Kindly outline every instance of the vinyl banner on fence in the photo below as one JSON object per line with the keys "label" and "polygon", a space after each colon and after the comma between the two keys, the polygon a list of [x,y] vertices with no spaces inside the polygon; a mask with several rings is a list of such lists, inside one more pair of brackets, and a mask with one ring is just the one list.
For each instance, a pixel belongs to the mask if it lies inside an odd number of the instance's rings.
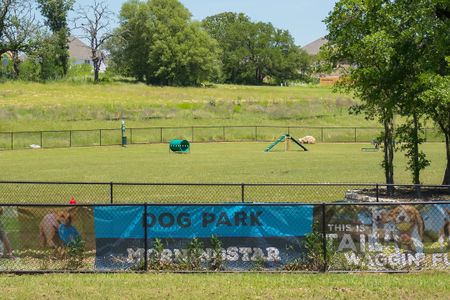
{"label": "vinyl banner on fence", "polygon": [[139,263],[142,263],[145,250],[145,233],[144,224],[147,225],[147,237],[148,255],[151,265],[152,257],[156,257],[158,267],[177,268],[190,267],[187,265],[199,263],[203,267],[216,263],[218,256],[224,270],[248,270],[256,267],[267,268],[280,268],[304,256],[304,238],[313,231],[313,205],[204,205],[192,206],[172,205],[156,206],[148,205],[147,209],[146,220],[142,220],[146,209],[142,206],[109,206],[95,207],[94,212],[96,235],[96,269],[107,269],[139,268]]}
{"label": "vinyl banner on fence", "polygon": [[328,205],[326,211],[326,226],[329,251],[329,268],[337,270],[399,270],[422,269],[450,269],[450,263],[450,216],[450,204],[412,204],[410,205]]}

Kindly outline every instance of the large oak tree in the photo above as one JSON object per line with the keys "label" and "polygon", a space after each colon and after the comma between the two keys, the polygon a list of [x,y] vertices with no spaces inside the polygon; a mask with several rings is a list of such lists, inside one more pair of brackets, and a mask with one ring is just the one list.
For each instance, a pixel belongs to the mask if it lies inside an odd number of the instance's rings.
{"label": "large oak tree", "polygon": [[123,74],[133,76],[141,81],[145,81],[150,84],[165,85],[197,85],[209,79],[217,73],[219,67],[217,42],[213,39],[201,28],[199,23],[192,21],[190,12],[177,0],[150,0],[146,2],[131,0],[123,4],[120,15],[120,25],[114,37],[109,43],[113,66]]}

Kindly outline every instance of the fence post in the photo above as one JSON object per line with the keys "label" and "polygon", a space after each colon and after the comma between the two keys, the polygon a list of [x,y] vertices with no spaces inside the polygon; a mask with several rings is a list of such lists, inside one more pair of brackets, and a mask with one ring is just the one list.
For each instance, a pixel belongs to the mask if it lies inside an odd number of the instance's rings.
{"label": "fence post", "polygon": [[113,198],[113,182],[110,182],[110,204],[113,204],[114,200],[113,202],[114,199]]}
{"label": "fence post", "polygon": [[244,203],[245,201],[245,185],[243,182],[241,185],[241,202]]}
{"label": "fence post", "polygon": [[354,131],[354,141],[356,144],[357,140],[357,129],[355,126]]}
{"label": "fence post", "polygon": [[99,129],[99,145],[102,146],[102,129]]}
{"label": "fence post", "polygon": [[223,140],[225,143],[226,139],[225,130],[225,126],[223,126]]}
{"label": "fence post", "polygon": [[258,141],[258,137],[257,139],[258,135],[258,126],[255,126],[255,141]]}
{"label": "fence post", "polygon": [[163,141],[163,129],[164,128],[160,127],[160,143],[164,142]]}
{"label": "fence post", "polygon": [[144,216],[143,220],[144,230],[144,271],[147,272],[148,270],[148,235],[147,216],[147,203],[145,203],[144,210]]}
{"label": "fence post", "polygon": [[376,187],[376,202],[379,202],[379,185],[377,182]]}
{"label": "fence post", "polygon": [[324,140],[324,129],[325,128],[321,127],[321,142],[325,141]]}
{"label": "fence post", "polygon": [[290,135],[290,127],[287,127],[287,134]]}
{"label": "fence post", "polygon": [[130,128],[130,144],[133,144],[133,128]]}
{"label": "fence post", "polygon": [[69,147],[72,147],[72,130],[70,130],[69,133]]}
{"label": "fence post", "polygon": [[43,143],[43,133],[44,132],[40,131],[40,144],[41,148],[44,148]]}
{"label": "fence post", "polygon": [[14,150],[14,132],[11,132],[11,150]]}
{"label": "fence post", "polygon": [[321,271],[326,272],[327,270],[327,249],[326,230],[326,215],[325,217],[326,208],[325,210],[326,206],[325,203],[322,203],[321,208],[322,206],[322,241],[323,259],[324,263],[323,264],[323,270]]}
{"label": "fence post", "polygon": [[191,141],[192,142],[194,142],[194,128],[192,125],[191,130],[191,138],[192,136]]}

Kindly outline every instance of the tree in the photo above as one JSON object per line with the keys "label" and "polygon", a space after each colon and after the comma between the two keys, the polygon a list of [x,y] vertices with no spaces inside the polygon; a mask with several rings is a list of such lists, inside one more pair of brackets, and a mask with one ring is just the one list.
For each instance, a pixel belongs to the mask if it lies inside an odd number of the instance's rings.
{"label": "tree", "polygon": [[450,185],[450,35],[448,34],[450,30],[450,2],[447,0],[436,0],[431,3],[427,3],[427,18],[422,17],[423,21],[429,26],[418,26],[419,29],[418,34],[421,38],[420,46],[424,53],[421,57],[422,72],[420,75],[420,81],[418,85],[422,92],[420,98],[423,102],[426,115],[435,123],[443,134],[445,139],[446,156],[447,160],[444,174],[442,184],[446,185]]}
{"label": "tree", "polygon": [[247,65],[249,62],[249,53],[247,45],[251,44],[251,39],[247,38],[251,35],[249,32],[251,24],[250,20],[246,15],[228,12],[209,17],[202,21],[202,26],[213,38],[217,40],[222,50],[221,60],[223,68],[222,77],[222,82],[237,83],[243,83],[249,81],[253,81],[253,71],[247,71]]}
{"label": "tree", "polygon": [[151,39],[151,28],[146,28],[150,25],[148,21],[151,15],[148,9],[147,3],[136,0],[130,0],[122,5],[120,13],[120,26],[114,32],[112,38],[107,41],[106,45],[111,57],[108,67],[112,69],[117,73],[127,76],[135,77],[139,81],[143,81],[151,75],[148,73],[149,67],[148,55],[150,51]]}
{"label": "tree", "polygon": [[32,3],[28,1],[23,1],[11,7],[7,19],[4,23],[4,29],[3,34],[5,49],[11,52],[12,56],[14,75],[14,77],[18,77],[20,70],[19,66],[21,62],[19,58],[19,53],[23,53],[30,54],[37,46],[37,36],[39,33],[39,24],[35,21],[35,17],[33,10]]}
{"label": "tree", "polygon": [[2,0],[0,4],[0,56],[1,56],[8,51],[4,38],[4,32],[9,15],[9,12],[12,7],[16,2],[16,0]]}
{"label": "tree", "polygon": [[74,0],[37,0],[40,9],[42,14],[46,19],[46,23],[55,36],[56,38],[55,40],[57,44],[57,52],[55,53],[58,59],[59,65],[62,69],[62,72],[65,76],[67,73],[69,65],[68,40],[70,32],[68,27],[67,18],[68,11],[72,10],[74,2]]}
{"label": "tree", "polygon": [[225,12],[217,15],[208,17],[203,20],[202,25],[208,32],[211,36],[217,40],[222,50],[223,81],[231,83],[258,84],[262,84],[266,78],[271,78],[277,83],[297,79],[306,74],[309,68],[309,61],[308,57],[304,51],[297,47],[288,31],[277,29],[272,24],[260,22],[256,23],[252,22],[247,15],[229,12]]}
{"label": "tree", "polygon": [[152,84],[165,85],[197,85],[215,75],[218,71],[218,49],[217,44],[196,22],[192,22],[190,12],[177,0],[152,0],[145,2],[132,0],[125,3],[122,7],[120,18],[121,24],[109,46],[114,66],[116,69],[134,76],[139,80]]}
{"label": "tree", "polygon": [[445,139],[446,153],[447,162],[442,184],[445,185],[450,185],[450,76],[444,76],[433,74],[424,75],[424,83],[428,88],[423,92],[422,97],[426,105],[427,113],[437,124],[439,128],[444,135]]}
{"label": "tree", "polygon": [[91,58],[93,63],[94,75],[94,81],[99,82],[99,75],[100,67],[105,58],[102,52],[102,47],[108,39],[112,37],[112,33],[110,28],[110,24],[112,20],[113,13],[108,8],[105,2],[99,2],[94,0],[93,4],[80,8],[77,12],[77,17],[75,20],[75,28],[80,29],[83,33],[81,37],[88,40],[91,52]]}
{"label": "tree", "polygon": [[[396,112],[396,103],[399,96],[396,89],[399,74],[394,72],[392,61],[394,54],[393,44],[396,42],[389,36],[385,30],[381,30],[380,26],[388,22],[386,15],[379,13],[372,4],[373,1],[347,0],[340,0],[325,21],[329,31],[327,38],[329,42],[326,46],[324,52],[325,56],[330,63],[335,66],[345,63],[351,66],[343,70],[345,77],[339,82],[337,87],[346,91],[351,92],[363,102],[359,105],[352,108],[354,113],[364,112],[367,118],[377,118],[384,127],[383,139],[384,147],[384,159],[382,164],[385,174],[386,184],[394,184],[394,169],[393,165],[394,155],[394,116]],[[389,187],[388,192],[392,194],[392,187]]]}
{"label": "tree", "polygon": [[197,85],[202,81],[206,80],[214,72],[217,65],[217,43],[204,31],[200,28],[199,24],[190,21],[191,15],[189,11],[177,0],[153,0],[148,2],[149,10],[152,16],[150,20],[152,30],[149,57],[151,75],[147,78],[148,82],[153,84],[174,85]]}
{"label": "tree", "polygon": [[[438,17],[439,13],[445,16],[439,8],[442,0],[420,0],[413,3],[408,0],[387,1],[381,0],[340,0],[326,21],[330,31],[327,53],[331,63],[347,62],[352,66],[347,69],[348,77],[339,84],[342,88],[355,92],[364,103],[356,111],[364,110],[369,116],[377,116],[385,125],[385,143],[387,143],[386,136],[393,136],[393,128],[386,123],[392,123],[394,114],[401,114],[407,121],[398,128],[397,136],[403,143],[399,149],[405,150],[409,159],[408,167],[411,171],[414,184],[420,184],[420,171],[430,164],[418,147],[424,140],[421,136],[423,120],[427,111],[426,103],[423,99],[424,85],[420,84],[423,72],[438,72],[442,67],[449,43],[448,34],[449,27]],[[385,146],[385,159],[384,163],[387,183],[393,183],[393,175],[390,179],[388,168],[393,170],[392,161],[387,160],[392,145]]]}

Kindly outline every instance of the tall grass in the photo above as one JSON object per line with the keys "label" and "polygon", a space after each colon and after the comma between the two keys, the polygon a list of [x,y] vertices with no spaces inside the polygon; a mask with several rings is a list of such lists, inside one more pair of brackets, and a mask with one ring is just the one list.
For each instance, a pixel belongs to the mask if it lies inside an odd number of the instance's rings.
{"label": "tall grass", "polygon": [[0,131],[21,130],[69,129],[110,128],[118,127],[118,120],[123,117],[127,119],[130,126],[140,127],[147,126],[200,125],[242,125],[265,124],[318,125],[375,126],[376,122],[368,122],[362,117],[350,116],[347,111],[349,106],[356,102],[350,96],[332,93],[331,88],[315,86],[284,87],[219,85],[201,88],[157,87],[136,83],[121,83],[117,82],[97,84],[74,82],[59,82],[41,83],[19,82],[5,82],[0,85]]}

